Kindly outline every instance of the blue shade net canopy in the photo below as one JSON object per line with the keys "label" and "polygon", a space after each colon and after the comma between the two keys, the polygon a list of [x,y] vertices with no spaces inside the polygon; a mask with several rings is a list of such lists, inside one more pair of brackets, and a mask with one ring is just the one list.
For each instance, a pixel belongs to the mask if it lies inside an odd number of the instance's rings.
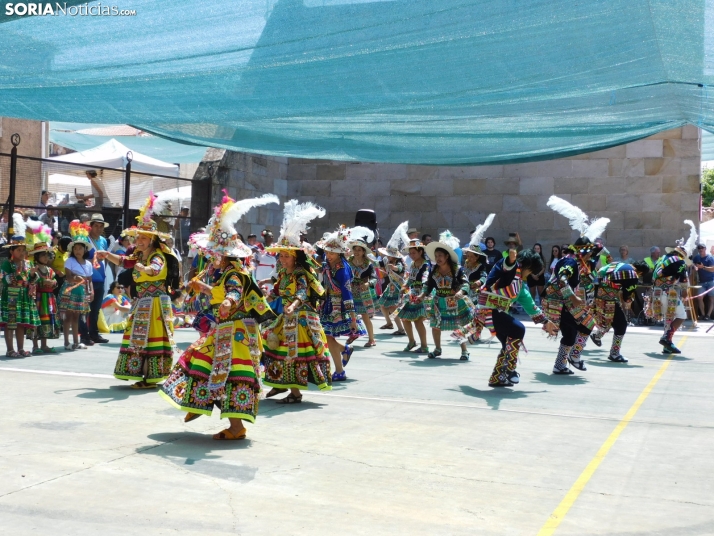
{"label": "blue shade net canopy", "polygon": [[336,0],[237,0],[187,1],[124,0],[119,8],[135,10],[135,16],[4,16],[0,25],[0,115],[50,121],[130,124],[163,137],[189,143],[271,155],[344,160],[453,165],[517,162],[566,156],[616,145],[689,123],[714,131],[714,0]]}

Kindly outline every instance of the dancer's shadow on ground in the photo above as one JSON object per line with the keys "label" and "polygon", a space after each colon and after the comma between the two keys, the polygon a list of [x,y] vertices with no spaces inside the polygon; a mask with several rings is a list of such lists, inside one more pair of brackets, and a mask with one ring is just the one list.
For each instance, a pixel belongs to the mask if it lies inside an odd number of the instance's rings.
{"label": "dancer's shadow on ground", "polygon": [[76,397],[85,399],[100,400],[100,403],[106,403],[125,400],[131,397],[144,394],[152,394],[156,395],[159,389],[133,389],[128,385],[114,385],[107,388],[86,388],[59,390],[54,393],[61,394],[70,392],[81,391]]}
{"label": "dancer's shadow on ground", "polygon": [[346,380],[340,381],[337,382],[333,381],[332,386],[332,391],[340,391],[346,389],[347,385],[359,381],[348,377]]}
{"label": "dancer's shadow on ground", "polygon": [[243,483],[251,482],[254,478],[259,468],[238,463],[228,463],[219,460],[232,458],[229,453],[251,448],[252,444],[249,438],[242,440],[213,440],[212,433],[176,432],[174,433],[158,433],[149,435],[148,439],[158,442],[157,444],[143,446],[136,449],[137,454],[156,456],[163,458],[184,470],[220,479]]}
{"label": "dancer's shadow on ground", "polygon": [[427,354],[418,354],[413,352],[397,351],[389,351],[385,352],[382,352],[381,355],[390,357],[403,358],[413,359],[417,359],[426,355]]}
{"label": "dancer's shadow on ground", "polygon": [[422,367],[422,368],[445,367],[456,366],[456,365],[468,363],[468,361],[462,361],[457,358],[447,359],[441,358],[430,359],[426,358],[428,359],[422,360],[409,362],[410,366]]}
{"label": "dancer's shadow on ground", "polygon": [[677,354],[666,354],[655,352],[647,352],[643,354],[652,358],[663,360],[670,359],[674,361],[687,361],[693,359]]}
{"label": "dancer's shadow on ground", "polygon": [[492,409],[497,411],[500,407],[501,400],[517,400],[525,398],[532,394],[544,393],[548,391],[532,391],[514,390],[511,388],[492,388],[488,390],[481,390],[465,385],[461,385],[456,389],[449,389],[447,390],[458,392],[471,397],[482,399]]}
{"label": "dancer's shadow on ground", "polygon": [[619,368],[626,369],[643,368],[643,366],[635,364],[614,362],[609,360],[597,359],[587,359],[585,364],[589,367],[591,366],[609,368]]}
{"label": "dancer's shadow on ground", "polygon": [[322,409],[326,405],[308,399],[309,395],[309,391],[304,397],[302,403],[283,404],[279,404],[274,401],[274,399],[261,400],[260,405],[260,412],[259,414],[261,419],[268,419],[282,415],[285,413],[292,413],[305,411],[318,410]]}
{"label": "dancer's shadow on ground", "polygon": [[559,375],[540,372],[534,372],[534,381],[538,383],[557,386],[566,385],[581,385],[590,382],[587,378],[577,373],[570,375]]}

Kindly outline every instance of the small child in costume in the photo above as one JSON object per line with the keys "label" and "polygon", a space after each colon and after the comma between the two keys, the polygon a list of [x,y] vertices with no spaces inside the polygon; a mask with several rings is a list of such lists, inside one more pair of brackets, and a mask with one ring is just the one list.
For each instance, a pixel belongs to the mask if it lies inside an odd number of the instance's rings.
{"label": "small child in costume", "polygon": [[[26,259],[27,255],[26,240],[26,225],[21,215],[16,213],[13,216],[13,226],[9,241],[4,247],[10,248],[10,259],[5,259],[0,266],[0,278],[2,282],[2,291],[0,295],[0,327],[4,328],[7,351],[6,356],[13,358],[27,357],[32,354],[24,349],[25,332],[36,328],[41,324],[33,296],[38,277],[37,272]],[[17,343],[17,351],[15,351],[13,338]]]}
{"label": "small child in costume", "polygon": [[57,284],[54,270],[50,267],[51,259],[50,255],[51,249],[51,227],[37,221],[27,221],[27,238],[28,255],[33,259],[37,280],[35,297],[40,323],[39,327],[35,329],[33,341],[33,354],[55,353],[53,348],[47,346],[47,339],[57,338],[58,334],[57,311],[57,305],[54,291]]}

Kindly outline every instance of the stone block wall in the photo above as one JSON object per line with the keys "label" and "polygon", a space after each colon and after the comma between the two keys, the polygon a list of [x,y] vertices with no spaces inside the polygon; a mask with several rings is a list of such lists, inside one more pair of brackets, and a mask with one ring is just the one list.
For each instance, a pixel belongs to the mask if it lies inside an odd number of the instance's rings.
{"label": "stone block wall", "polygon": [[258,235],[267,227],[271,229],[277,237],[282,219],[282,204],[287,200],[287,159],[215,149],[207,151],[194,176],[191,211],[192,217],[192,232],[205,224],[212,214],[210,209],[219,203],[225,189],[229,196],[235,199],[258,197],[266,193],[276,194],[281,201],[281,205],[268,205],[250,210],[235,227],[245,237],[253,233]]}
{"label": "stone block wall", "polygon": [[628,144],[568,158],[523,164],[457,167],[335,162],[289,158],[287,164],[287,196],[316,202],[328,210],[327,229],[342,223],[352,225],[356,211],[363,208],[376,210],[381,236],[389,236],[399,222],[407,220],[422,233],[430,233],[436,238],[439,232],[448,228],[465,243],[469,238],[470,231],[491,212],[498,214],[490,231],[500,244],[510,231],[518,231],[527,247],[538,241],[547,249],[554,244],[568,243],[575,237],[566,220],[546,207],[548,196],[555,194],[578,205],[590,215],[607,217],[611,220],[604,239],[614,253],[621,244],[629,245],[631,255],[643,258],[651,245],[668,246],[685,233],[684,219],[699,220],[700,140],[699,130],[692,126],[685,126]]}

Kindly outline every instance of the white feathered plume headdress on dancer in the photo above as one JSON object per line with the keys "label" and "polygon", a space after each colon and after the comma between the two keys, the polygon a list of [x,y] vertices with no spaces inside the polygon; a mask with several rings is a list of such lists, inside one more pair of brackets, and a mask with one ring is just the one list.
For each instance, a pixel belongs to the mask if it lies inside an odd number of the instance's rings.
{"label": "white feathered plume headdress on dancer", "polygon": [[449,255],[452,262],[458,265],[460,261],[458,256],[455,250],[459,248],[460,242],[458,238],[454,236],[449,230],[447,230],[439,234],[439,241],[431,242],[425,246],[425,250],[430,259],[434,262],[436,261],[436,249],[444,249]]}
{"label": "white feathered plume headdress on dancer", "polygon": [[568,219],[572,229],[578,232],[580,236],[570,247],[575,252],[583,255],[592,252],[600,251],[601,247],[594,244],[594,241],[603,234],[610,220],[607,218],[598,218],[590,222],[588,216],[578,207],[554,195],[548,199],[547,206]]}
{"label": "white feathered plume headdress on dancer", "polygon": [[[374,238],[374,234],[369,228],[361,226],[350,228],[342,225],[337,231],[330,233],[326,233],[324,237],[316,245],[325,251],[342,254],[346,253],[350,245],[358,241],[365,242],[371,242]],[[368,249],[365,243],[365,249]],[[356,245],[362,245],[361,243]]]}
{"label": "white feathered plume headdress on dancer", "polygon": [[380,255],[401,259],[402,257],[401,251],[408,246],[410,240],[407,233],[409,226],[409,221],[404,221],[397,227],[388,242],[386,247],[380,248],[377,250]]}
{"label": "white feathered plume headdress on dancer", "polygon": [[694,222],[691,220],[684,220],[684,223],[690,227],[690,234],[687,240],[683,238],[677,241],[677,245],[673,248],[669,247],[665,248],[666,252],[669,253],[674,252],[680,255],[688,266],[692,264],[692,262],[690,258],[694,252],[698,241],[698,236]]}
{"label": "white feathered plume headdress on dancer", "polygon": [[469,244],[463,252],[470,252],[482,256],[486,258],[487,256],[482,250],[480,245],[486,232],[489,228],[495,218],[495,214],[491,213],[486,219],[483,224],[477,226],[471,237]]}
{"label": "white feathered plume headdress on dancer", "polygon": [[7,244],[3,245],[3,247],[9,247],[22,245],[26,245],[26,232],[27,226],[22,215],[23,214],[15,213],[12,216],[12,227],[13,233],[9,238]]}
{"label": "white feathered plume headdress on dancer", "polygon": [[276,243],[265,250],[269,252],[277,253],[283,250],[303,250],[308,256],[312,255],[311,245],[306,242],[302,242],[301,237],[309,229],[308,224],[314,219],[323,217],[326,213],[324,209],[310,202],[300,203],[294,199],[285,203],[284,210],[283,221],[281,227],[280,235]]}
{"label": "white feathered plume headdress on dancer", "polygon": [[253,255],[253,251],[239,239],[235,224],[252,208],[274,203],[279,204],[279,199],[274,194],[266,194],[258,198],[253,198],[236,201],[224,194],[221,204],[214,208],[214,214],[211,218],[204,233],[194,233],[189,239],[189,244],[201,250],[209,256],[214,256],[245,258]]}

